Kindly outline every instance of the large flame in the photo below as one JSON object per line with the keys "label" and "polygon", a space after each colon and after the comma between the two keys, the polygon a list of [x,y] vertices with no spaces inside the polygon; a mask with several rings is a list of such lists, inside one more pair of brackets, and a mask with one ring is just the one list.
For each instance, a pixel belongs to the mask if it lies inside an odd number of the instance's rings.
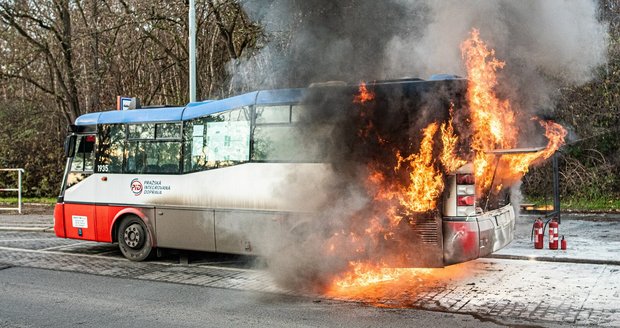
{"label": "large flame", "polygon": [[437,123],[430,123],[423,131],[424,136],[420,145],[420,151],[403,158],[400,153],[397,153],[398,163],[394,170],[400,170],[404,165],[409,173],[410,183],[402,189],[398,196],[400,204],[409,212],[424,212],[436,209],[438,199],[444,186],[442,173],[435,167],[435,159],[433,153],[433,139],[438,129]]}
{"label": "large flame", "polygon": [[[536,119],[545,130],[548,143],[543,150],[536,152],[491,152],[498,150],[515,149],[518,145],[520,131],[516,124],[518,117],[509,100],[500,98],[496,93],[498,85],[497,73],[505,66],[480,38],[479,30],[473,29],[470,38],[462,43],[461,49],[468,77],[467,100],[468,116],[458,123],[453,120],[453,104],[450,108],[450,119],[445,122],[432,122],[420,131],[419,145],[406,149],[395,149],[393,172],[387,172],[377,163],[369,163],[366,185],[375,202],[376,211],[361,220],[361,227],[351,232],[342,231],[334,235],[329,244],[330,252],[339,247],[354,249],[356,254],[370,253],[380,240],[396,240],[403,229],[403,217],[424,213],[438,212],[439,201],[443,192],[445,175],[453,173],[469,161],[473,161],[477,195],[497,193],[520,179],[527,171],[530,166],[550,157],[564,142],[566,130],[557,123]],[[455,275],[458,270],[453,267],[444,269],[422,269],[390,268],[393,263],[381,258],[374,260],[352,258],[348,262],[348,270],[334,279],[327,292],[330,296],[345,297],[352,295],[374,297],[384,292],[375,288],[390,283],[399,290],[410,288],[413,284],[425,282],[420,277]],[[360,115],[362,124],[360,136],[367,139],[375,135],[379,144],[384,145],[384,139],[379,135],[368,116],[367,108],[361,108]],[[376,98],[363,82],[352,102],[365,105]],[[470,139],[462,141],[454,130],[455,123],[472,132],[467,134]],[[395,250],[402,253],[415,252],[415,248],[405,247]],[[407,178],[396,180],[391,175]],[[470,149],[461,149],[467,144]]]}
{"label": "large flame", "polygon": [[468,81],[467,96],[473,132],[471,147],[474,154],[474,165],[477,191],[478,195],[495,191],[490,189],[494,182],[504,187],[521,179],[531,165],[548,158],[563,144],[566,131],[563,127],[556,123],[539,120],[546,131],[545,135],[549,141],[547,147],[542,151],[534,153],[524,153],[499,156],[487,152],[495,150],[509,149],[517,147],[519,136],[519,130],[516,124],[516,113],[508,99],[499,99],[495,91],[498,85],[497,72],[504,67],[505,63],[496,59],[494,50],[488,48],[485,42],[480,39],[480,32],[473,28],[470,38],[461,44],[461,50],[467,71]]}
{"label": "large flame", "polygon": [[457,144],[459,140],[458,136],[454,133],[453,122],[453,111],[455,105],[451,104],[450,113],[450,119],[448,122],[442,123],[440,130],[441,130],[441,138],[443,146],[441,154],[441,161],[443,166],[447,173],[452,173],[467,163],[467,161],[459,157],[457,153]]}
{"label": "large flame", "polygon": [[417,293],[426,293],[434,288],[444,286],[455,279],[465,279],[470,272],[480,270],[474,263],[464,263],[444,268],[390,268],[365,264],[358,262],[351,262],[349,271],[331,285],[325,293],[329,297],[367,302],[376,306],[387,307],[398,307],[414,305],[418,299]]}
{"label": "large flame", "polygon": [[496,74],[497,70],[503,68],[505,64],[494,57],[494,51],[487,49],[486,43],[480,39],[479,31],[474,28],[469,39],[462,43],[461,49],[467,71],[468,81],[467,95],[471,116],[471,122],[474,133],[471,142],[471,147],[475,154],[474,159],[475,176],[479,193],[489,188],[492,182],[494,167],[493,156],[484,153],[489,150],[515,148],[517,139],[517,130],[515,126],[515,116],[509,100],[501,100],[496,96],[497,78]]}

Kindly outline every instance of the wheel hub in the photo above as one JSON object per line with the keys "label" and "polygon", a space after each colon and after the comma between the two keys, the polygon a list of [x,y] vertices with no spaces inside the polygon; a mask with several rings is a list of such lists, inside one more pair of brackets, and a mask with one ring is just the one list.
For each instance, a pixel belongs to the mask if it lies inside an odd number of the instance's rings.
{"label": "wheel hub", "polygon": [[125,230],[123,235],[125,244],[130,248],[135,249],[141,247],[143,243],[144,237],[144,231],[140,225],[135,223],[128,226]]}

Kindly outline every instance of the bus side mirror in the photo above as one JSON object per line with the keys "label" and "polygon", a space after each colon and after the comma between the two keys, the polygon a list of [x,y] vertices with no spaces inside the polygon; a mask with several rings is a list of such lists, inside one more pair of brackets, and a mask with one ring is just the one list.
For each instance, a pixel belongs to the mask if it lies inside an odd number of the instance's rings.
{"label": "bus side mirror", "polygon": [[75,149],[77,137],[76,135],[69,135],[65,140],[64,149],[64,153],[66,158],[71,157],[73,157],[75,153]]}

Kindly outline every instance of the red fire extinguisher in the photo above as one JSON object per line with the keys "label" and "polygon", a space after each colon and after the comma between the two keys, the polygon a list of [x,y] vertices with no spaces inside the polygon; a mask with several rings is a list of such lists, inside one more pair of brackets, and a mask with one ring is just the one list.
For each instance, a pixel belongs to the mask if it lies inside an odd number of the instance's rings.
{"label": "red fire extinguisher", "polygon": [[559,224],[554,218],[549,224],[549,247],[550,249],[557,250],[559,246]]}
{"label": "red fire extinguisher", "polygon": [[567,245],[566,241],[564,237],[564,236],[563,234],[561,241],[561,248],[562,250],[566,250],[567,249]]}
{"label": "red fire extinguisher", "polygon": [[535,249],[542,249],[544,244],[544,234],[543,223],[541,219],[537,218],[533,224],[532,233],[534,239],[534,243]]}

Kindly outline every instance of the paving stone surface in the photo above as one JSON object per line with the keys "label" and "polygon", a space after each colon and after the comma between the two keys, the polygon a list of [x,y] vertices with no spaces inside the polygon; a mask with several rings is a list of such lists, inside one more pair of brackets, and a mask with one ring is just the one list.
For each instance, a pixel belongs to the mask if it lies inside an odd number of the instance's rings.
{"label": "paving stone surface", "polygon": [[[60,239],[49,233],[14,231],[0,231],[0,270],[13,266],[31,267],[137,279],[141,279],[202,286],[285,294],[303,295],[366,303],[377,306],[404,308],[411,307],[439,311],[470,314],[512,325],[540,324],[585,325],[620,327],[620,266],[612,264],[526,261],[491,258],[482,259],[451,267],[459,275],[429,280],[420,279],[377,286],[370,293],[352,296],[345,293],[319,296],[286,289],[276,284],[269,272],[263,269],[246,269],[238,267],[222,267],[218,258],[212,263],[204,259],[185,265],[176,264],[169,259],[135,263],[123,258],[115,245],[76,240]],[[599,258],[619,258],[614,253]],[[515,246],[525,251],[525,245],[521,242]]]}

